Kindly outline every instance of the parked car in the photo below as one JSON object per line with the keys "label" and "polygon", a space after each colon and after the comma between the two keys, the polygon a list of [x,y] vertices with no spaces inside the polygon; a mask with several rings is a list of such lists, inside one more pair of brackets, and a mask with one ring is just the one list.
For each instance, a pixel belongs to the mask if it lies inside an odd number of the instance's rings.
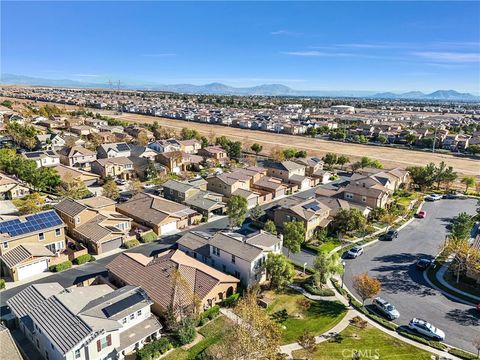
{"label": "parked car", "polygon": [[426,321],[421,319],[413,318],[409,323],[408,327],[412,330],[437,341],[441,341],[445,340],[445,333],[431,324]]}
{"label": "parked car", "polygon": [[455,192],[449,192],[451,193],[444,194],[443,197],[445,199],[454,199],[458,198],[458,194]]}
{"label": "parked car", "polygon": [[422,219],[426,217],[426,211],[422,210],[420,211],[416,214],[417,219],[418,218],[421,218]]}
{"label": "parked car", "polygon": [[442,199],[442,196],[437,194],[430,194],[425,197],[426,202],[427,201],[436,201]]}
{"label": "parked car", "polygon": [[346,254],[346,257],[349,258],[354,259],[363,254],[364,251],[362,247],[360,246],[354,246],[353,248],[349,250]]}
{"label": "parked car", "polygon": [[120,196],[117,200],[118,203],[122,203],[128,201],[129,199],[129,197],[125,196]]}
{"label": "parked car", "polygon": [[391,304],[385,300],[379,297],[378,297],[374,299],[372,303],[374,307],[384,315],[390,320],[392,320],[397,319],[400,315],[400,314],[396,308]]}
{"label": "parked car", "polygon": [[382,239],[387,241],[391,241],[398,237],[398,231],[394,229],[392,229],[387,232],[387,233],[382,236]]}
{"label": "parked car", "polygon": [[416,263],[416,268],[419,270],[424,271],[432,264],[432,260],[427,258],[420,258]]}
{"label": "parked car", "polygon": [[152,189],[156,187],[156,185],[152,184],[145,184],[144,183],[143,188],[147,190],[149,189]]}
{"label": "parked car", "polygon": [[126,180],[117,178],[116,180],[115,178],[115,183],[118,185],[126,185],[127,183],[127,181]]}

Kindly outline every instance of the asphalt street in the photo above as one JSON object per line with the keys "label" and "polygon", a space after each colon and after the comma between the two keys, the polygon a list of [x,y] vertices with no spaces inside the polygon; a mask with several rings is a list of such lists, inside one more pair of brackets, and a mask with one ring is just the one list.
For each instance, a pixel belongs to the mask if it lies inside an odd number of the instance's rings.
{"label": "asphalt street", "polygon": [[353,291],[352,279],[355,274],[367,272],[381,281],[382,289],[380,296],[394,304],[400,313],[400,318],[395,321],[398,325],[406,325],[414,317],[418,317],[430,322],[447,333],[445,343],[477,353],[471,341],[480,335],[480,318],[473,307],[451,299],[429,286],[424,279],[423,274],[415,268],[415,261],[421,257],[434,257],[438,252],[448,233],[446,226],[452,218],[463,211],[474,214],[476,206],[476,200],[468,199],[445,200],[432,203],[426,202],[423,208],[427,214],[426,219],[416,219],[399,232],[398,238],[391,242],[380,241],[365,248],[365,253],[355,260],[346,260],[345,283],[349,290]]}

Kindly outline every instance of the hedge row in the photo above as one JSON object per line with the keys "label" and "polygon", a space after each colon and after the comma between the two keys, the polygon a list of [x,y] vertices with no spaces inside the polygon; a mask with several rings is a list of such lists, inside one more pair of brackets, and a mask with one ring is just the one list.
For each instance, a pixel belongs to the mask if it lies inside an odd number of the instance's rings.
{"label": "hedge row", "polygon": [[398,329],[397,332],[404,337],[405,337],[423,344],[434,348],[443,351],[445,351],[448,347],[444,344],[438,341],[430,340],[424,338],[420,336],[418,336],[407,331],[402,329]]}
{"label": "hedge row", "polygon": [[5,279],[0,279],[0,290],[5,288],[6,287],[6,283]]}
{"label": "hedge row", "polygon": [[323,289],[320,289],[304,281],[301,285],[306,291],[313,295],[328,297],[331,296],[335,296],[335,292],[331,289],[327,288]]}
{"label": "hedge row", "polygon": [[60,272],[68,269],[72,267],[72,262],[68,260],[67,261],[54,265],[50,266],[49,269],[52,272]]}
{"label": "hedge row", "polygon": [[458,349],[454,348],[451,349],[447,352],[462,359],[469,360],[474,360],[478,359],[477,355]]}
{"label": "hedge row", "polygon": [[161,339],[151,342],[146,345],[141,349],[136,351],[136,360],[153,360],[159,358],[163,354],[173,348],[172,344],[170,342],[167,338],[161,338]]}
{"label": "hedge row", "polygon": [[123,246],[127,249],[129,249],[137,246],[141,244],[140,243],[138,240],[134,239],[124,242]]}
{"label": "hedge row", "polygon": [[157,235],[152,231],[144,234],[140,236],[140,242],[145,243],[149,243],[157,239]]}
{"label": "hedge row", "polygon": [[89,254],[85,254],[78,257],[73,260],[73,263],[77,265],[81,265],[85,263],[94,261],[95,260],[94,256],[93,256]]}
{"label": "hedge row", "polygon": [[238,300],[240,295],[239,293],[235,293],[228,297],[223,301],[223,306],[228,307],[233,307],[236,303]]}

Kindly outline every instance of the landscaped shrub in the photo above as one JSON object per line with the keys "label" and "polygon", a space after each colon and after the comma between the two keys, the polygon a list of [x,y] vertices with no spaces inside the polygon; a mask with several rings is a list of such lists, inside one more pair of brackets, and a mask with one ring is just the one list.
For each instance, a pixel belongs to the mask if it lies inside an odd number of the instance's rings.
{"label": "landscaped shrub", "polygon": [[139,245],[141,243],[138,240],[134,239],[124,242],[123,246],[127,249],[129,249]]}
{"label": "landscaped shrub", "polygon": [[148,232],[150,233],[146,233],[142,235],[141,234],[140,241],[143,243],[149,243],[157,239],[157,235],[153,232]]}
{"label": "landscaped shrub", "polygon": [[447,346],[440,342],[431,340],[428,340],[422,337],[412,334],[405,330],[398,329],[397,332],[403,336],[410,339],[431,347],[444,351],[447,347]]}
{"label": "landscaped shrub", "polygon": [[320,289],[314,286],[307,282],[305,282],[300,285],[305,289],[305,290],[311,294],[319,296],[324,296],[326,297],[331,296],[335,296],[335,292],[331,289],[328,288]]}
{"label": "landscaped shrub", "polygon": [[201,316],[204,319],[208,318],[210,320],[214,318],[218,315],[220,311],[220,306],[218,305],[216,305],[212,307],[203,312]]}
{"label": "landscaped shrub", "polygon": [[227,307],[231,307],[235,305],[238,300],[240,295],[239,293],[235,293],[228,297],[223,301],[223,306]]}
{"label": "landscaped shrub", "polygon": [[196,335],[196,331],[194,323],[191,321],[186,321],[176,332],[176,337],[180,345],[185,345],[190,343],[195,339]]}
{"label": "landscaped shrub", "polygon": [[78,257],[73,260],[73,263],[77,265],[81,265],[88,262],[94,261],[95,259],[92,255],[88,254],[85,254]]}
{"label": "landscaped shrub", "polygon": [[453,348],[449,350],[448,353],[458,357],[462,359],[471,360],[475,360],[479,358],[475,355],[471,353],[466,352],[460,349]]}
{"label": "landscaped shrub", "polygon": [[288,313],[286,309],[282,309],[282,310],[276,312],[270,315],[270,318],[276,322],[279,323],[281,323],[287,320],[288,318]]}
{"label": "landscaped shrub", "polygon": [[52,272],[60,272],[68,269],[72,267],[72,262],[68,260],[67,261],[54,265],[50,266],[49,269]]}
{"label": "landscaped shrub", "polygon": [[169,340],[166,338],[161,338],[161,339],[151,342],[146,345],[141,349],[136,351],[136,360],[152,360],[157,359],[161,355],[165,353],[173,347]]}
{"label": "landscaped shrub", "polygon": [[4,289],[6,286],[6,284],[5,279],[0,279],[0,290]]}

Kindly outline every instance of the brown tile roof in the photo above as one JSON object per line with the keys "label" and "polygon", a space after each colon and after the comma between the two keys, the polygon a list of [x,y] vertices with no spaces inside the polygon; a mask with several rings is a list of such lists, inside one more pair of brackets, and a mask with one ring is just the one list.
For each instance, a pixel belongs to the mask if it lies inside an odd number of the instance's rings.
{"label": "brown tile roof", "polygon": [[87,206],[79,202],[69,198],[65,198],[59,203],[54,206],[55,210],[65,214],[69,216],[73,217],[79,214],[86,209],[87,209]]}
{"label": "brown tile roof", "polygon": [[34,257],[44,257],[48,256],[53,258],[54,254],[44,246],[40,244],[30,243],[32,244],[23,244],[16,247],[7,252],[1,256],[1,260],[10,268],[12,268],[17,265],[21,263]]}
{"label": "brown tile roof", "polygon": [[[143,288],[151,299],[165,310],[172,305],[179,305],[192,306],[193,302],[189,294],[193,293],[202,301],[219,283],[236,283],[240,281],[229,275],[224,274],[190,257],[178,250],[169,250],[163,253],[159,254],[157,258],[151,258],[138,254],[122,253],[106,266],[110,272],[127,284],[139,286]],[[175,281],[175,273],[181,277],[181,281]],[[188,289],[179,284],[186,283]]]}
{"label": "brown tile roof", "polygon": [[94,197],[78,200],[81,203],[91,208],[96,209],[100,209],[109,206],[114,205],[117,203],[115,201],[108,198],[104,196],[94,196]]}

